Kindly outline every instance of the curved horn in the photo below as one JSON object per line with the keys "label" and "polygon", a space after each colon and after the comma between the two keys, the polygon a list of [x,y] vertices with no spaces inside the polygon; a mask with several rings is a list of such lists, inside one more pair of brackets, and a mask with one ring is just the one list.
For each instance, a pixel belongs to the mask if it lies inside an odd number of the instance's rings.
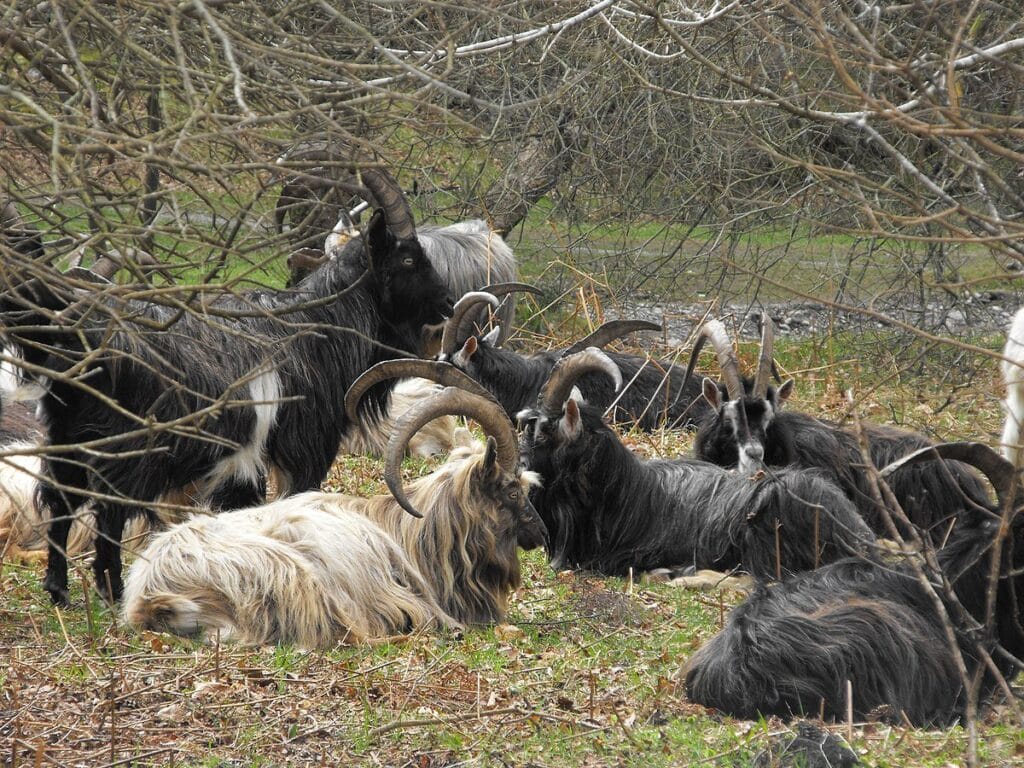
{"label": "curved horn", "polygon": [[563,352],[562,357],[577,353],[589,347],[601,348],[612,341],[634,332],[645,331],[663,331],[663,326],[652,322],[640,320],[615,320],[604,323],[591,333],[571,346]]}
{"label": "curved horn", "polygon": [[963,441],[961,442],[944,443],[920,449],[884,467],[880,472],[882,477],[886,478],[906,466],[920,462],[939,459],[959,461],[977,468],[987,477],[995,491],[1001,507],[1005,505],[1009,493],[1012,487],[1016,471],[1014,465],[988,446],[977,442]]}
{"label": "curved horn", "polygon": [[515,292],[526,292],[541,296],[543,295],[543,291],[537,287],[529,284],[518,282],[504,282],[502,283],[496,283],[485,286],[480,289],[481,292],[489,293],[499,297]]}
{"label": "curved horn", "polygon": [[385,482],[395,499],[404,510],[416,517],[422,517],[406,496],[401,478],[400,468],[408,443],[414,434],[427,423],[443,415],[458,415],[471,418],[478,422],[486,434],[495,437],[498,464],[507,472],[515,473],[519,459],[518,440],[511,422],[500,405],[492,399],[478,396],[454,387],[447,387],[438,393],[412,407],[398,419],[387,447],[386,456]]}
{"label": "curved horn", "polygon": [[412,358],[400,358],[380,362],[371,367],[357,378],[349,388],[345,396],[344,406],[347,418],[354,422],[358,420],[358,405],[368,389],[381,382],[390,379],[416,376],[428,379],[448,387],[456,387],[475,395],[486,398],[493,398],[490,392],[480,384],[462,371],[449,363]]}
{"label": "curved horn", "polygon": [[767,312],[762,312],[760,320],[762,332],[758,366],[753,387],[753,394],[761,399],[766,397],[770,379],[772,375],[774,366],[773,350],[774,336],[774,324]]}
{"label": "curved horn", "polygon": [[481,291],[472,291],[463,295],[454,306],[452,316],[446,321],[442,336],[441,351],[445,356],[450,357],[455,354],[467,337],[473,334],[471,326],[473,319],[470,314],[471,310],[484,302],[496,309],[500,303],[497,297],[492,294]]}
{"label": "curved horn", "polygon": [[709,320],[702,325],[699,331],[687,366],[683,387],[685,387],[691,376],[700,353],[706,341],[710,340],[717,354],[722,378],[725,382],[728,396],[732,400],[739,400],[743,398],[744,392],[738,361],[723,324],[717,320]]}
{"label": "curved horn", "polygon": [[407,239],[414,238],[416,234],[414,221],[411,207],[395,178],[386,170],[382,168],[365,168],[360,171],[364,183],[384,210],[388,227],[394,236],[400,239]]}
{"label": "curved horn", "polygon": [[539,397],[539,406],[543,414],[549,418],[556,418],[560,416],[562,407],[570,395],[573,387],[578,379],[589,373],[603,373],[611,378],[617,392],[622,386],[622,375],[617,365],[603,352],[595,347],[592,347],[567,357],[563,357],[556,363],[548,377]]}

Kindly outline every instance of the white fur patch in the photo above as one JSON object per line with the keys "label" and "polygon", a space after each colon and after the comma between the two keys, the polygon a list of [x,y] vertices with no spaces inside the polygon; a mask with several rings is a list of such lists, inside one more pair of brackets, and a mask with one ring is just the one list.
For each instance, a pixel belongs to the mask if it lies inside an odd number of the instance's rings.
{"label": "white fur patch", "polygon": [[235,453],[219,462],[208,474],[205,481],[205,493],[209,493],[224,481],[232,478],[256,484],[266,472],[265,451],[266,443],[269,433],[275,422],[281,396],[281,381],[276,371],[271,370],[255,376],[248,385],[250,398],[256,413],[256,423],[249,441],[238,449]]}
{"label": "white fur patch", "polygon": [[541,475],[536,472],[528,470],[521,471],[521,479],[525,481],[528,486],[538,488],[543,487],[543,480]]}

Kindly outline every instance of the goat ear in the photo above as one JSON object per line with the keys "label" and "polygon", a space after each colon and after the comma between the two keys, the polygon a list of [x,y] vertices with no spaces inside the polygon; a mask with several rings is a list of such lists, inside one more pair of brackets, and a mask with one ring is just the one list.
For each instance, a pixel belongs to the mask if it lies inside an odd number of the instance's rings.
{"label": "goat ear", "polygon": [[466,341],[463,346],[455,355],[452,362],[457,365],[465,365],[469,363],[478,349],[478,344],[476,336],[470,336]]}
{"label": "goat ear", "polygon": [[789,379],[776,390],[775,404],[774,402],[775,408],[780,408],[786,403],[793,392],[795,384],[794,379]]}
{"label": "goat ear", "polygon": [[570,440],[576,439],[581,432],[581,416],[578,403],[575,399],[568,399],[565,404],[565,411],[560,423],[559,427],[564,437]]}
{"label": "goat ear", "polygon": [[718,385],[712,379],[705,377],[702,383],[702,394],[705,399],[711,406],[716,411],[721,407],[721,394]]}
{"label": "goat ear", "polygon": [[495,327],[484,336],[482,340],[494,346],[498,346],[499,340],[501,333],[501,325],[495,325]]}
{"label": "goat ear", "polygon": [[393,239],[388,227],[383,209],[377,209],[368,223],[366,233],[368,266],[371,271],[375,272],[382,267],[391,248]]}
{"label": "goat ear", "polygon": [[492,474],[497,466],[497,445],[494,437],[488,436],[486,443],[484,462],[484,467],[487,474]]}

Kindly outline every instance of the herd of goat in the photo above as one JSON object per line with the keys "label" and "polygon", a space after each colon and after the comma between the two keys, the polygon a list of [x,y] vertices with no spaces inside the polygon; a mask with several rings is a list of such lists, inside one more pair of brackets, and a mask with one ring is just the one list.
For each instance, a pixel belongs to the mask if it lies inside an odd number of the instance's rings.
{"label": "herd of goat", "polygon": [[[917,433],[869,423],[855,429],[785,408],[795,383],[779,379],[773,363],[772,322],[765,317],[756,376],[745,379],[722,322],[710,319],[700,329],[687,365],[600,350],[619,335],[654,327],[644,322],[611,322],[567,349],[523,355],[504,347],[519,284],[510,248],[481,222],[418,231],[397,183],[384,171],[364,171],[367,195],[378,207],[363,231],[332,231],[322,253],[301,253],[290,287],[207,298],[191,305],[130,298],[79,267],[57,285],[15,268],[4,270],[0,314],[5,363],[41,385],[36,405],[4,401],[0,477],[7,510],[0,523],[12,547],[47,546],[45,589],[57,605],[68,605],[68,557],[92,545],[95,586],[135,626],[195,637],[216,629],[249,644],[289,642],[311,647],[362,642],[425,629],[501,622],[521,578],[518,550],[545,547],[552,566],[619,575],[668,568],[747,572],[758,584],[716,635],[687,660],[681,679],[690,699],[739,717],[812,715],[898,718],[917,725],[952,723],[964,715],[972,688],[986,701],[1024,666],[1024,526],[1015,471],[1024,403],[1024,310],[1011,328],[1002,365],[1008,389],[1004,456],[979,443],[935,444]],[[388,494],[370,497],[325,493],[319,489],[339,451],[382,453]],[[644,461],[623,443],[612,424],[696,429],[695,457]],[[2,245],[28,265],[45,246],[6,209]],[[436,470],[404,487],[400,467],[406,452],[449,455]],[[122,580],[121,549],[127,525],[166,529],[152,533]],[[693,374],[708,342],[717,354],[720,381]],[[481,441],[456,428],[457,416],[472,419],[487,437]],[[278,499],[264,504],[271,483]]]}

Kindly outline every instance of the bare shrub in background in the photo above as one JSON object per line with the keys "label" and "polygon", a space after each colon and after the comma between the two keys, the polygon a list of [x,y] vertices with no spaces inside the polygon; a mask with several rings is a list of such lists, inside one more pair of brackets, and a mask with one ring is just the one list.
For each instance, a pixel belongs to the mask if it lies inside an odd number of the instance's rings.
{"label": "bare shrub in background", "polygon": [[[107,256],[124,266],[115,281],[135,285],[131,294],[196,312],[198,293],[284,283],[286,254],[302,239],[313,244],[351,199],[349,164],[379,162],[396,171],[423,218],[483,216],[505,232],[532,273],[571,302],[683,318],[673,335],[684,336],[701,307],[713,299],[736,307],[795,300],[824,313],[829,326],[868,330],[850,345],[868,356],[883,350],[912,372],[973,373],[978,354],[966,346],[935,349],[932,332],[967,338],[979,327],[999,327],[1021,298],[1018,272],[1024,262],[1024,27],[1018,3],[975,0],[752,2],[558,2],[282,2],[83,0],[76,2],[12,2],[0,11],[0,194],[14,201],[24,228],[38,230],[46,247],[42,257],[13,235],[0,242],[4,286],[35,275],[57,284],[65,267]],[[274,211],[283,183],[306,179],[310,206],[295,208],[283,233],[275,226]]]}

